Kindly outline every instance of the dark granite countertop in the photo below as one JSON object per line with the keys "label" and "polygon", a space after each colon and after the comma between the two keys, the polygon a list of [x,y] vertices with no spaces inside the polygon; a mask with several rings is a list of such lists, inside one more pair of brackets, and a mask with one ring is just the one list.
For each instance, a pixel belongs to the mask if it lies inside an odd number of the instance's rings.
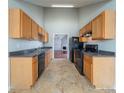
{"label": "dark granite countertop", "polygon": [[9,56],[12,57],[31,57],[38,56],[40,54],[45,54],[45,50],[46,52],[48,49],[52,49],[52,47],[39,47],[41,48],[37,48],[24,50],[12,52],[9,52]]}
{"label": "dark granite countertop", "polygon": [[42,49],[52,49],[52,47],[48,46],[46,47],[39,47]]}
{"label": "dark granite countertop", "polygon": [[115,57],[115,52],[106,51],[100,50],[97,52],[84,52],[85,55],[93,56],[102,57]]}

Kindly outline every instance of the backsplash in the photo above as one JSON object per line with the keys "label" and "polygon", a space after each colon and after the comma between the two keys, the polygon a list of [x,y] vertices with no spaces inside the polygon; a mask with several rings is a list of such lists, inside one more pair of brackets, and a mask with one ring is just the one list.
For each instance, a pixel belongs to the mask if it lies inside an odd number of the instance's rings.
{"label": "backsplash", "polygon": [[99,41],[94,41],[87,43],[84,44],[98,44],[98,49],[101,50],[107,51],[116,52],[116,49],[115,40],[103,40]]}
{"label": "backsplash", "polygon": [[9,47],[8,45],[9,50],[8,48],[9,52],[22,50],[35,48],[39,47],[43,47],[43,43],[39,41],[33,41],[25,40],[13,39],[9,39]]}

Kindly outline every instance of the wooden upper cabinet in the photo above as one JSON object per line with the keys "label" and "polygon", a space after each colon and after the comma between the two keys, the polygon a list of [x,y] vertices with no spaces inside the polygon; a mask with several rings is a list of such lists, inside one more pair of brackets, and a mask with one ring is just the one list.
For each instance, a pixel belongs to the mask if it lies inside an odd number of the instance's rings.
{"label": "wooden upper cabinet", "polygon": [[43,28],[39,26],[38,29],[38,33],[39,35],[43,35],[44,33]]}
{"label": "wooden upper cabinet", "polygon": [[25,14],[25,13],[21,11],[21,26],[20,24],[21,28],[21,36],[26,39],[31,39],[31,18]]}
{"label": "wooden upper cabinet", "polygon": [[20,17],[21,19],[21,14],[20,16],[21,11],[18,9],[9,9],[9,37],[14,38],[20,38],[21,36],[21,32],[20,34],[21,30],[20,24],[21,26],[20,22],[21,23]]}
{"label": "wooden upper cabinet", "polygon": [[34,21],[32,19],[32,39],[37,40],[38,40],[38,24]]}
{"label": "wooden upper cabinet", "polygon": [[80,36],[81,36],[87,33],[92,31],[92,23],[91,22],[89,23],[80,30],[79,35]]}
{"label": "wooden upper cabinet", "polygon": [[40,35],[38,35],[38,39],[41,43],[42,41],[42,36]]}
{"label": "wooden upper cabinet", "polygon": [[12,38],[18,38],[27,39],[31,39],[31,18],[28,16],[22,11],[20,9],[12,8],[13,9],[9,9],[9,36]]}
{"label": "wooden upper cabinet", "polygon": [[85,33],[86,29],[84,26],[80,31],[79,34],[79,36],[81,36]]}
{"label": "wooden upper cabinet", "polygon": [[45,44],[47,41],[48,43],[48,38],[49,40],[48,36],[49,38],[48,33],[48,32],[45,32],[44,39]]}
{"label": "wooden upper cabinet", "polygon": [[87,34],[87,32],[91,32],[92,30],[92,23],[91,22],[89,23],[85,26],[86,32]]}
{"label": "wooden upper cabinet", "polygon": [[100,15],[92,21],[92,38],[95,39],[103,39],[104,37],[104,31],[102,30],[104,30],[102,25],[104,25],[103,22],[103,18],[102,14]]}
{"label": "wooden upper cabinet", "polygon": [[38,27],[38,37],[39,41],[43,42],[41,41],[43,41],[43,29],[40,27]]}
{"label": "wooden upper cabinet", "polygon": [[38,32],[39,34],[38,38],[39,36],[39,40],[45,43],[49,42],[48,41],[48,37],[49,38],[48,32],[46,32],[43,28],[39,27],[38,30],[39,28]]}
{"label": "wooden upper cabinet", "polygon": [[80,30],[79,34],[80,38],[79,36],[79,42],[87,42],[92,40],[92,37],[88,37],[84,36],[86,34],[90,32],[92,32],[92,23],[91,22],[89,23]]}
{"label": "wooden upper cabinet", "polygon": [[101,38],[101,40],[104,39],[114,39],[115,37],[115,19],[116,21],[115,16],[115,11],[113,10],[107,10],[103,12],[92,21],[92,39],[100,40]]}

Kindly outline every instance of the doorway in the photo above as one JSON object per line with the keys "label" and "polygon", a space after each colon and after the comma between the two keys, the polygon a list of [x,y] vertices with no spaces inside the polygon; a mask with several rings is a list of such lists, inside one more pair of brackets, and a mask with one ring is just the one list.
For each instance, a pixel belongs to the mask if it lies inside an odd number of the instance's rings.
{"label": "doorway", "polygon": [[69,50],[68,45],[68,35],[66,34],[54,34],[53,39],[54,37],[54,49],[53,47],[54,51],[54,59],[67,59],[68,57],[68,53],[69,55],[68,50]]}

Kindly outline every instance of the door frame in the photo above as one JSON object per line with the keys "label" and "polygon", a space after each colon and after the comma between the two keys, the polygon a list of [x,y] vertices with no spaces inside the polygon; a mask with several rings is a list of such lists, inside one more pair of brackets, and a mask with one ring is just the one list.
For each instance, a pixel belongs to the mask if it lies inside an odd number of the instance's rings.
{"label": "door frame", "polygon": [[54,58],[54,38],[56,34],[65,35],[67,35],[67,59],[69,59],[69,34],[65,33],[53,33],[53,59],[66,59],[64,58]]}

